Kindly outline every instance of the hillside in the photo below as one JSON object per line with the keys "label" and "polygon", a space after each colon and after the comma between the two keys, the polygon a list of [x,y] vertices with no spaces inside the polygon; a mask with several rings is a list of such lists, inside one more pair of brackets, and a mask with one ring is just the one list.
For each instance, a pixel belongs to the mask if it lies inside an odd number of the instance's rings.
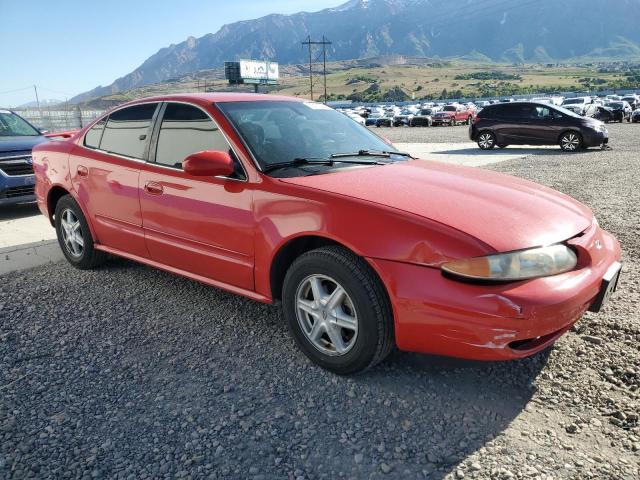
{"label": "hillside", "polygon": [[[445,61],[414,57],[396,57],[330,62],[328,66],[327,87],[330,100],[347,99],[369,101],[454,98],[463,97],[503,96],[529,93],[615,89],[640,88],[640,73],[622,64],[613,64],[608,67],[586,64],[581,66],[571,65],[511,65],[482,63],[465,60]],[[171,80],[143,86],[83,102],[84,108],[106,108],[135,98],[172,93],[205,91],[253,91],[250,86],[229,86],[223,75],[223,69],[218,68],[185,75]],[[308,66],[303,64],[286,65],[281,71],[282,77],[279,85],[267,88],[261,87],[261,91],[305,98],[310,98]],[[314,97],[317,101],[322,91],[322,77],[316,71]]]}
{"label": "hillside", "polygon": [[201,70],[221,67],[225,61],[243,58],[269,59],[284,64],[302,63],[306,61],[306,54],[300,43],[309,35],[316,39],[324,35],[332,41],[328,57],[338,60],[397,54],[437,58],[459,58],[472,60],[516,63],[539,62],[545,63],[569,59],[640,59],[640,0],[462,0],[352,0],[339,7],[312,13],[303,12],[291,15],[273,15],[223,26],[219,31],[163,48],[149,58],[136,70],[105,87],[100,87],[72,98],[73,103],[163,81]]}

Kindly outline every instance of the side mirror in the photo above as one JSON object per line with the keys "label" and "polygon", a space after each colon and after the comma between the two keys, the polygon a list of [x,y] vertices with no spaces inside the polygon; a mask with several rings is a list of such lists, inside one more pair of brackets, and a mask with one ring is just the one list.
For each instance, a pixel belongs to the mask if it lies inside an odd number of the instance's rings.
{"label": "side mirror", "polygon": [[39,129],[40,134],[44,135],[49,133],[49,131],[45,129]]}
{"label": "side mirror", "polygon": [[229,153],[222,151],[201,151],[190,155],[182,162],[183,170],[188,174],[194,176],[230,176],[234,171],[234,166],[233,161]]}

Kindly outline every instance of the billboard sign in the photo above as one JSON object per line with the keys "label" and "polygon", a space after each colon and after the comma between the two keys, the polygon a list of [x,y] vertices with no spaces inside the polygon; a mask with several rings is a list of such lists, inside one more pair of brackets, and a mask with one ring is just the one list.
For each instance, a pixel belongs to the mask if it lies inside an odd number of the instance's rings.
{"label": "billboard sign", "polygon": [[279,66],[277,62],[250,60],[241,60],[238,62],[225,62],[225,75],[230,83],[241,84],[277,84],[279,77]]}

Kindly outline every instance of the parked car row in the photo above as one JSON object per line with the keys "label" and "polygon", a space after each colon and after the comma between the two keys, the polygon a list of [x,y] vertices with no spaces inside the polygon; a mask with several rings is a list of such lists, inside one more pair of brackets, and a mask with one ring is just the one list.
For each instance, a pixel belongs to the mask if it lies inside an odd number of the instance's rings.
{"label": "parked car row", "polygon": [[465,103],[453,102],[448,103],[438,102],[426,102],[401,107],[396,105],[379,105],[371,107],[360,106],[352,108],[338,110],[361,124],[378,127],[453,126],[461,124],[470,124],[478,113],[484,108],[495,104],[532,102],[556,107],[560,106],[578,115],[597,119],[606,123],[611,122],[640,122],[640,113],[634,114],[635,111],[640,109],[640,94],[633,94],[625,96],[609,95],[597,97],[587,96],[567,98],[555,95],[536,97],[530,100],[508,97],[500,99],[480,100]]}
{"label": "parked car row", "polygon": [[460,104],[462,103],[437,104],[430,101],[419,105],[411,105],[400,108],[396,106],[360,107],[352,109],[337,109],[341,112],[361,124],[378,127],[396,127],[405,126],[409,127],[443,125],[454,126],[460,124],[470,124],[475,117],[478,107],[473,103]]}

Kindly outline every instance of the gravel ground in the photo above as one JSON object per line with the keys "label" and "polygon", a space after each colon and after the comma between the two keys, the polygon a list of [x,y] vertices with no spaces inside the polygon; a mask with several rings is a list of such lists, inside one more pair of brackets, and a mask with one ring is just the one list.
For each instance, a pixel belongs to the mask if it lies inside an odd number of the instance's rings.
{"label": "gravel ground", "polygon": [[[395,352],[387,362],[366,374],[349,378],[336,377],[311,365],[296,349],[275,307],[266,306],[124,260],[114,259],[96,272],[79,272],[62,263],[0,278],[0,478],[286,478],[347,478],[636,479],[640,477],[640,429],[638,423],[640,388],[640,317],[636,311],[640,302],[640,215],[638,125],[612,125],[612,150],[565,155],[553,151],[491,166],[495,170],[529,178],[561,190],[590,205],[603,225],[623,242],[625,268],[620,290],[612,303],[599,315],[589,314],[553,348],[530,359],[507,363],[478,363]],[[466,127],[425,129],[386,129],[380,132],[396,141],[464,142]]]}

